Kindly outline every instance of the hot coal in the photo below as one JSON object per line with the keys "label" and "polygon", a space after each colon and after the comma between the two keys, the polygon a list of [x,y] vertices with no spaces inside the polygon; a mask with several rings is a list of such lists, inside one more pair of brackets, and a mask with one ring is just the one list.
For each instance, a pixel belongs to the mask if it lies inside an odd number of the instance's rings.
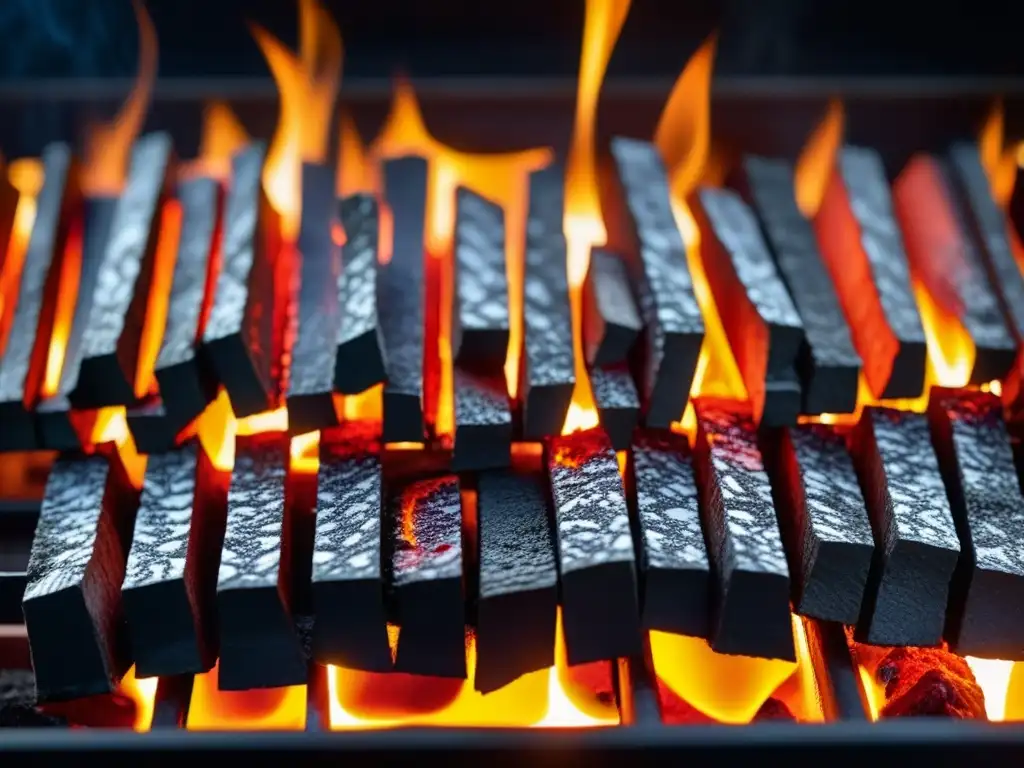
{"label": "hot coal", "polygon": [[591,388],[602,428],[608,436],[614,450],[624,450],[629,447],[634,430],[638,424],[640,413],[640,405],[639,396],[631,372],[626,365],[611,365],[606,367],[599,366],[591,369],[589,373]]}
{"label": "hot coal", "polygon": [[643,327],[631,288],[627,266],[619,255],[602,248],[596,248],[591,251],[588,271],[583,293],[583,322],[584,352],[588,365],[601,367],[628,361],[633,346]]}
{"label": "hot coal", "polygon": [[513,434],[512,420],[505,378],[502,371],[489,376],[480,375],[464,370],[458,364],[453,373],[454,384],[455,434],[452,461],[452,471],[460,472],[507,467],[511,461],[511,446]]}

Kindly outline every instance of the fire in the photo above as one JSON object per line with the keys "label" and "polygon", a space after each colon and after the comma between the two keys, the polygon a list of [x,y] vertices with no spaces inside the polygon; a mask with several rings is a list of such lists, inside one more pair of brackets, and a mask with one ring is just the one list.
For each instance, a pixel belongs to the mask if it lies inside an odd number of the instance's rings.
{"label": "fire", "polygon": [[598,417],[586,369],[582,348],[582,285],[586,277],[591,247],[606,243],[607,234],[601,214],[599,194],[596,147],[596,114],[600,92],[607,66],[630,7],[630,0],[587,0],[583,41],[581,51],[573,132],[566,167],[564,229],[567,240],[567,266],[570,289],[576,371],[576,386],[563,430],[563,435],[598,426]]}
{"label": "fire", "polygon": [[798,206],[806,218],[812,219],[817,212],[823,200],[828,183],[834,170],[835,160],[843,139],[845,116],[843,106],[840,101],[833,99],[830,103],[825,117],[814,130],[800,154],[795,170],[795,194]]}
{"label": "fire", "polygon": [[158,45],[154,25],[141,0],[132,0],[139,29],[139,63],[137,76],[132,90],[117,116],[110,123],[93,126],[87,137],[82,183],[85,193],[96,196],[119,194],[124,182],[132,145],[142,126],[149,103],[158,65]]}
{"label": "fire", "polygon": [[980,132],[978,141],[981,162],[987,174],[994,198],[1003,208],[1007,205],[1012,195],[1017,175],[1018,159],[1021,149],[1018,145],[1005,146],[1004,133],[1005,118],[1003,103],[1001,99],[994,103]]}
{"label": "fire", "polygon": [[210,176],[224,181],[229,178],[231,170],[231,158],[249,139],[247,132],[229,106],[222,101],[214,101],[205,105],[203,113],[203,126],[200,140],[199,155],[195,160],[182,165],[179,169],[179,176]]}
{"label": "fire", "polygon": [[373,169],[366,154],[366,150],[354,121],[348,111],[342,110],[339,120],[339,154],[336,175],[336,195],[340,198],[360,192],[366,193],[374,191],[377,187],[373,174]]}
{"label": "fire", "polygon": [[0,351],[6,343],[6,332],[12,319],[13,305],[7,306],[7,300],[16,294],[36,214],[36,202],[43,183],[43,165],[38,159],[27,158],[11,162],[7,169],[8,180],[18,193],[18,198],[10,237],[5,258],[0,259],[0,325]]}
{"label": "fire", "polygon": [[251,24],[252,33],[270,68],[281,99],[279,121],[268,152],[263,174],[263,185],[271,204],[281,217],[282,234],[286,241],[293,243],[298,233],[301,210],[301,163],[323,163],[327,157],[330,122],[341,78],[343,48],[341,36],[330,14],[314,0],[300,0],[300,51],[297,57],[277,39],[257,24]]}
{"label": "fire", "polygon": [[307,712],[307,685],[236,692],[218,690],[218,666],[208,672],[196,675],[194,679],[186,726],[190,730],[301,730],[305,727]]}
{"label": "fire", "polygon": [[526,675],[501,689],[485,696],[475,691],[471,682],[475,665],[475,639],[467,634],[467,680],[453,680],[393,673],[370,673],[337,667],[328,667],[328,713],[331,730],[353,730],[418,726],[473,727],[591,727],[617,725],[620,717],[614,702],[598,698],[575,683],[566,663],[564,639],[559,614],[556,635],[555,666]]}
{"label": "fire", "polygon": [[125,406],[114,406],[95,411],[91,426],[91,433],[88,442],[97,449],[104,450],[108,448],[119,456],[122,465],[126,471],[129,480],[135,488],[141,489],[146,465],[146,456],[138,452],[127,424]]}
{"label": "fire", "polygon": [[156,690],[159,680],[155,677],[140,679],[135,678],[135,669],[133,665],[121,680],[119,692],[132,700],[135,705],[135,720],[132,729],[138,732],[144,732],[150,730],[153,715]]}
{"label": "fire", "polygon": [[650,632],[650,644],[655,672],[659,680],[674,693],[699,711],[719,722],[735,724],[748,724],[771,695],[781,699],[800,720],[821,720],[821,710],[815,699],[814,673],[802,620],[793,615],[793,628],[798,662],[791,662],[715,653],[703,639],[655,631]]}

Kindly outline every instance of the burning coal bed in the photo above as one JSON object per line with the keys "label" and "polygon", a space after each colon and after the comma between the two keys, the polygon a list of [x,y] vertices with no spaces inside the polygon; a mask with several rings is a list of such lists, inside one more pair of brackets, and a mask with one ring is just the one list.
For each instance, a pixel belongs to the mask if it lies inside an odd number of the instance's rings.
{"label": "burning coal bed", "polygon": [[156,32],[140,3],[140,78],[117,118],[90,133],[81,159],[65,143],[5,165],[0,186],[0,500],[39,498],[37,518],[5,502],[0,517],[0,725],[264,730],[441,727],[609,727],[652,718],[665,725],[901,718],[1024,719],[1024,512],[1014,452],[1024,393],[1024,256],[1012,223],[1016,147],[1005,147],[997,109],[976,141],[913,157],[892,182],[873,148],[844,145],[842,104],[834,103],[796,161],[745,155],[716,167],[709,123],[713,40],[691,58],[651,135],[596,144],[594,120],[602,76],[630,3],[589,0],[572,147],[564,159],[543,147],[487,156],[458,152],[430,136],[408,83],[399,82],[385,129],[366,147],[343,113],[338,162],[326,155],[340,83],[342,40],[328,13],[304,0],[300,52],[253,28],[281,93],[279,124],[269,143],[249,136],[224,104],[209,105],[200,157],[181,162],[167,134],[140,132],[157,66]]}

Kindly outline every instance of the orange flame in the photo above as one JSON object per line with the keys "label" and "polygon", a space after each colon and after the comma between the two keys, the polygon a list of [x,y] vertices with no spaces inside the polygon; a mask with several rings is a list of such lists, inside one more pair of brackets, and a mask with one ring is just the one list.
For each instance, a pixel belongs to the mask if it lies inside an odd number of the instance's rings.
{"label": "orange flame", "polygon": [[331,730],[355,730],[417,726],[470,727],[589,727],[617,725],[620,717],[614,703],[598,699],[573,681],[566,660],[560,613],[556,630],[555,666],[525,675],[495,692],[485,695],[474,690],[471,683],[476,661],[475,638],[467,634],[467,680],[463,681],[392,673],[388,674],[370,673],[338,667],[328,667],[328,712]]}
{"label": "orange flame", "polygon": [[145,732],[150,730],[154,708],[155,696],[159,678],[154,677],[142,679],[135,678],[135,669],[133,665],[121,680],[119,689],[122,694],[128,697],[134,702],[136,714],[133,729],[137,732]]}
{"label": "orange flame", "polygon": [[229,178],[231,171],[231,158],[249,139],[247,132],[229,106],[220,100],[206,104],[203,113],[203,125],[198,158],[178,169],[181,176],[196,176],[203,175],[225,180]]}
{"label": "orange flame", "polygon": [[606,243],[607,233],[601,213],[596,154],[596,114],[601,88],[609,60],[630,8],[630,0],[587,0],[573,131],[566,167],[564,229],[567,240],[567,264],[572,314],[576,386],[563,429],[563,434],[589,429],[598,425],[598,417],[586,369],[582,346],[582,285],[586,277],[591,247]]}
{"label": "orange flame", "polygon": [[262,689],[236,692],[218,690],[218,666],[208,672],[195,675],[186,726],[190,730],[301,730],[305,727],[307,712],[307,689],[306,685],[269,689]]}
{"label": "orange flame", "polygon": [[833,172],[838,151],[842,143],[845,123],[844,107],[841,101],[833,99],[830,103],[825,117],[814,130],[801,152],[795,168],[795,193],[798,206],[806,218],[811,219],[817,212],[823,200],[827,186]]}
{"label": "orange flame", "polygon": [[1000,206],[1005,207],[1011,198],[1017,175],[1019,146],[1015,145],[1006,146],[1004,132],[1005,121],[1003,100],[998,99],[993,105],[980,132],[978,142],[981,162],[989,180],[993,196]]}
{"label": "orange flame", "polygon": [[18,193],[12,228],[5,258],[0,259],[0,340],[0,351],[4,348],[10,324],[13,320],[14,303],[12,299],[16,296],[36,214],[38,195],[42,187],[44,171],[40,159],[26,158],[11,162],[7,169],[8,180]]}
{"label": "orange flame", "polygon": [[320,163],[326,161],[330,122],[341,78],[343,49],[341,36],[330,14],[314,0],[300,0],[300,51],[297,57],[277,39],[257,24],[251,24],[252,33],[269,65],[281,99],[279,120],[267,157],[263,174],[263,185],[270,202],[281,217],[282,234],[287,241],[294,241],[298,232],[301,207],[301,166],[303,162]]}
{"label": "orange flame", "polygon": [[336,193],[339,198],[358,193],[369,193],[379,188],[374,177],[374,170],[366,154],[366,149],[353,119],[347,111],[342,110],[340,117],[338,166],[336,175],[337,183]]}
{"label": "orange flame", "polygon": [[109,123],[93,126],[87,137],[82,185],[85,192],[91,195],[115,195],[119,193],[124,183],[131,147],[142,126],[149,103],[158,65],[158,46],[155,28],[142,0],[132,0],[139,29],[139,64],[137,76],[132,90],[117,116]]}

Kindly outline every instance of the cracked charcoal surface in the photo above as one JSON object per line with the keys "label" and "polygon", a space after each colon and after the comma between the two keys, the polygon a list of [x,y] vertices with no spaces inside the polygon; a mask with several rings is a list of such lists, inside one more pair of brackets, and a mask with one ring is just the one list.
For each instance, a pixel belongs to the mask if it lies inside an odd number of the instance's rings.
{"label": "cracked charcoal surface", "polygon": [[750,418],[705,404],[698,404],[697,412],[699,425],[709,441],[710,462],[715,478],[711,485],[712,493],[720,499],[724,516],[725,530],[721,532],[720,545],[723,549],[716,557],[726,573],[737,570],[771,573],[788,576],[788,568],[774,509],[770,486],[756,442],[756,433]]}
{"label": "cracked charcoal surface", "polygon": [[181,230],[168,304],[166,325],[156,364],[158,370],[194,359],[197,334],[200,330],[201,314],[216,224],[219,188],[217,179],[200,177],[181,181],[177,195],[182,208]]}
{"label": "cracked charcoal surface", "polygon": [[555,510],[555,518],[562,574],[611,562],[633,561],[634,553],[626,501],[615,455],[604,433],[597,430],[553,438],[549,449],[548,466]]}
{"label": "cracked charcoal surface", "polygon": [[846,146],[839,153],[839,166],[849,199],[852,212],[860,228],[861,245],[868,259],[878,294],[886,319],[896,338],[903,342],[925,343],[924,331],[911,284],[909,266],[902,239],[895,217],[884,167],[878,154],[870,149]]}
{"label": "cracked charcoal surface", "polygon": [[[153,133],[136,140],[132,151],[127,183],[117,205],[102,265],[99,271],[86,333],[83,340],[83,358],[90,358],[113,354],[117,351],[122,334],[133,322],[142,318],[130,317],[129,313],[154,222],[159,216],[158,202],[162,192],[172,149],[169,134]],[[130,332],[136,336],[139,328],[129,327]]]}
{"label": "cracked charcoal surface", "polygon": [[680,441],[667,439],[653,434],[645,434],[638,439],[633,448],[633,456],[639,525],[648,567],[657,569],[710,568],[698,507],[698,493],[692,459],[681,450]]}
{"label": "cracked charcoal surface", "polygon": [[[393,583],[396,588],[422,581],[434,581],[442,579],[462,579],[461,504],[457,479],[452,476],[416,482],[407,487],[394,501],[393,532],[395,543],[393,558]],[[412,534],[411,541],[403,531],[403,515],[409,515]]]}
{"label": "cracked charcoal surface", "polygon": [[459,319],[462,331],[509,329],[508,290],[505,261],[505,226],[503,208],[465,188],[458,188],[456,200],[455,253],[457,272],[457,292]]}
{"label": "cracked charcoal surface", "polygon": [[378,239],[378,211],[375,197],[361,194],[345,198],[340,204],[341,218],[347,238],[342,250],[343,268],[339,281],[339,289],[341,313],[340,326],[337,342],[339,346],[368,333],[375,332],[378,326],[376,287]]}
{"label": "cracked charcoal surface", "polygon": [[284,510],[286,465],[285,444],[279,441],[262,441],[251,445],[238,444],[228,497],[227,520],[217,584],[218,591],[256,587],[274,587],[278,583]]}
{"label": "cracked charcoal surface", "polygon": [[530,174],[530,193],[525,259],[524,298],[524,328],[526,371],[530,386],[575,383],[571,317],[568,289],[566,241],[562,229],[563,193],[563,170],[556,165]]}
{"label": "cracked charcoal surface", "polygon": [[66,144],[51,144],[43,152],[44,182],[37,199],[36,214],[22,269],[19,288],[15,296],[14,311],[0,363],[0,402],[19,402],[36,394],[26,392],[35,347],[40,317],[43,313],[47,278],[55,258],[61,259],[55,250],[61,246],[58,240],[64,211],[66,194],[74,194],[68,188],[72,159],[71,149]]}
{"label": "cracked charcoal surface", "polygon": [[143,489],[136,520],[123,589],[135,588],[171,580],[184,578],[195,496],[198,449],[194,443],[170,452],[149,457],[145,472]]}
{"label": "cracked charcoal surface", "polygon": [[832,280],[818,249],[816,236],[810,223],[799,210],[793,193],[794,185],[793,173],[789,165],[783,161],[749,157],[744,160],[744,167],[753,200],[772,246],[779,270],[802,321],[810,351],[816,367],[861,367],[861,360],[857,353]]}
{"label": "cracked charcoal surface", "polygon": [[511,593],[553,587],[557,581],[554,545],[548,520],[545,497],[540,477],[519,475],[504,471],[480,472],[478,488],[478,509],[480,542],[479,569],[480,598],[486,598]]}
{"label": "cracked charcoal surface", "polygon": [[505,388],[505,380],[503,376],[493,381],[475,376],[456,368],[454,372],[455,427],[462,425],[482,426],[487,425],[511,425],[511,416],[508,398]]}
{"label": "cracked charcoal surface", "polygon": [[699,192],[699,198],[716,237],[729,257],[736,275],[759,316],[766,324],[801,329],[802,324],[787,290],[776,270],[775,265],[762,237],[758,223],[752,212],[735,193],[729,190],[705,188]]}
{"label": "cracked charcoal surface", "polygon": [[313,558],[313,581],[381,579],[381,481],[379,460],[371,453],[335,454],[326,448],[322,450],[318,482],[316,521]]}

